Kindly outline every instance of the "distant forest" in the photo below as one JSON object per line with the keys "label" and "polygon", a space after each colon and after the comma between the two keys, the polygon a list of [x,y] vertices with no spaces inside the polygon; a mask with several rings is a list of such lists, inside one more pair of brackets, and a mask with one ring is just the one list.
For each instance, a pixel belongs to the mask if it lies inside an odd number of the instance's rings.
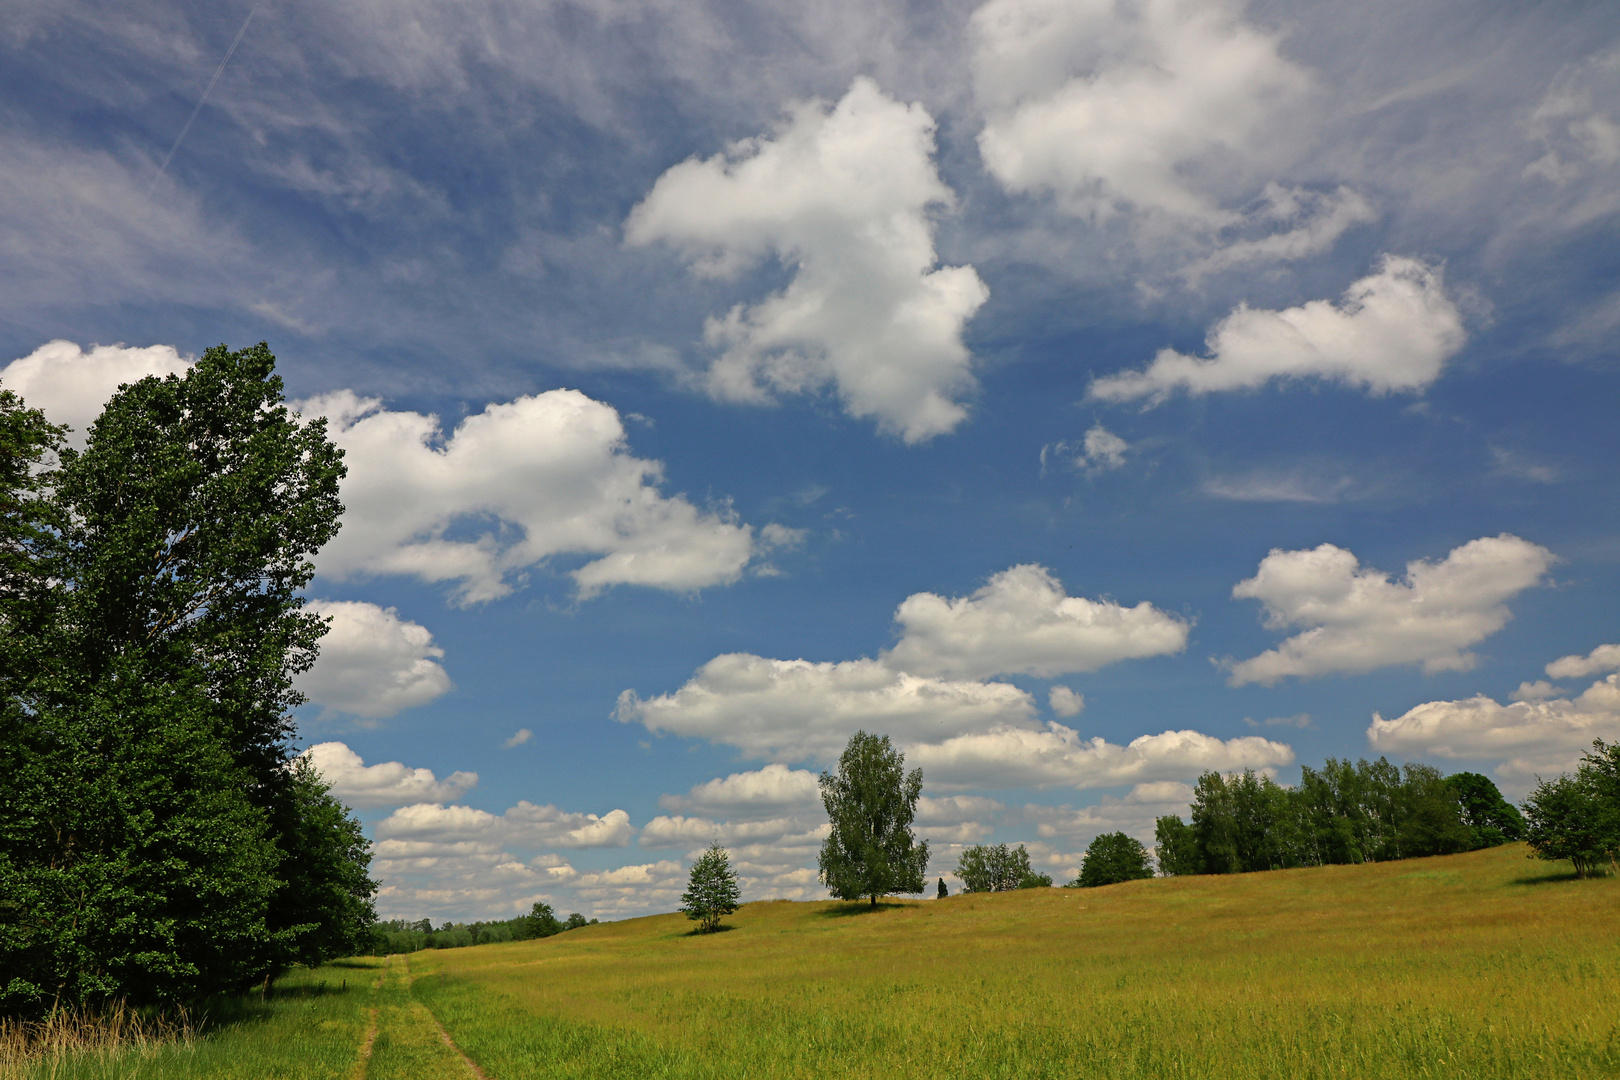
{"label": "distant forest", "polygon": [[1486,776],[1468,772],[1444,776],[1432,766],[1412,763],[1400,768],[1384,759],[1355,762],[1329,758],[1320,770],[1304,766],[1299,785],[1287,788],[1251,771],[1227,776],[1211,771],[1198,778],[1189,823],[1176,816],[1159,817],[1155,826],[1159,873],[1169,875],[1216,874],[1392,860],[1460,852],[1493,846],[1525,838],[1525,819]]}
{"label": "distant forest", "polygon": [[436,930],[429,919],[410,921],[398,919],[377,922],[371,928],[370,955],[380,956],[440,948],[452,948],[544,938],[584,926],[598,924],[598,919],[587,919],[579,913],[572,913],[564,920],[558,919],[552,907],[544,902],[536,902],[528,915],[506,920],[457,923],[446,921]]}

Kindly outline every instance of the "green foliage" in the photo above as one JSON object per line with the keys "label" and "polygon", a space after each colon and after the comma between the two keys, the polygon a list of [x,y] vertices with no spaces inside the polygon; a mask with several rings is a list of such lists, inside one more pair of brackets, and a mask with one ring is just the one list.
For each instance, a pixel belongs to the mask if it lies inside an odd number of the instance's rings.
{"label": "green foliage", "polygon": [[1139,841],[1121,831],[1097,836],[1087,848],[1080,873],[1074,885],[1081,887],[1094,887],[1154,877],[1148,853]]}
{"label": "green foliage", "polygon": [[1458,790],[1429,765],[1409,764],[1403,770],[1384,759],[1354,763],[1329,758],[1321,771],[1305,767],[1298,787],[1284,788],[1252,770],[1226,777],[1212,771],[1200,777],[1195,788],[1190,826],[1176,818],[1160,818],[1156,830],[1161,871],[1167,874],[1234,873],[1305,866],[1380,861],[1458,852],[1474,848],[1479,835],[1465,820]]}
{"label": "green foliage", "polygon": [[1463,823],[1473,834],[1471,851],[1524,839],[1525,821],[1518,809],[1504,799],[1494,782],[1480,773],[1462,772],[1447,776],[1445,782],[1457,799]]}
{"label": "green foliage", "polygon": [[[690,872],[688,890],[682,894],[680,909],[689,919],[699,922],[701,932],[713,932],[720,929],[722,918],[736,911],[740,903],[740,892],[736,875],[730,864],[728,853],[715,841],[694,863]],[[584,925],[583,917],[575,915],[569,920],[579,919],[579,925]]]}
{"label": "green foliage", "polygon": [[963,881],[966,892],[996,892],[1017,890],[1028,879],[1034,877],[1026,848],[1021,844],[1013,850],[1003,843],[995,845],[976,845],[966,848],[960,856],[956,873]]}
{"label": "green foliage", "polygon": [[1620,742],[1609,744],[1599,738],[1584,756],[1574,776],[1562,775],[1550,781],[1541,779],[1524,805],[1526,836],[1536,857],[1547,860],[1568,860],[1573,864],[1577,877],[1589,877],[1607,862],[1613,868],[1620,856]]}
{"label": "green foliage", "polygon": [[1156,819],[1155,840],[1158,866],[1161,873],[1169,877],[1201,873],[1202,859],[1198,849],[1196,836],[1191,827],[1178,816],[1165,816]]}
{"label": "green foliage", "polygon": [[240,988],[298,960],[316,960],[364,943],[370,914],[365,845],[356,825],[313,775],[290,766],[291,709],[302,701],[291,681],[313,662],[324,622],[302,610],[314,553],[338,528],[341,454],[325,437],[324,421],[303,424],[286,410],[270,350],[262,345],[236,352],[210,348],[185,377],[148,378],[120,389],[91,428],[83,453],[60,448],[60,469],[41,469],[61,434],[10,394],[0,393],[0,694],[0,1013],[22,1013],[122,996],[136,1003],[181,1001]]}
{"label": "green foliage", "polygon": [[530,915],[526,916],[530,938],[542,938],[562,932],[565,928],[562,922],[558,920],[551,905],[541,901],[537,901],[532,904]]}
{"label": "green foliage", "polygon": [[330,788],[305,757],[294,761],[289,796],[274,807],[275,833],[282,857],[277,873],[282,880],[271,901],[271,930],[289,936],[286,960],[314,968],[332,959],[364,953],[370,944],[375,914],[371,899],[377,888],[368,875],[372,853],[358,821],[329,792]]}
{"label": "green foliage", "polygon": [[949,897],[949,891],[942,877],[938,878],[937,899],[943,899]]}
{"label": "green foliage", "polygon": [[823,773],[819,781],[822,798],[832,829],[819,854],[820,879],[834,896],[848,901],[868,896],[875,908],[879,896],[895,893],[922,893],[928,850],[927,841],[917,841],[911,828],[922,785],[921,769],[905,773],[903,755],[892,747],[889,738],[860,732],[853,735],[840,758],[836,773]]}

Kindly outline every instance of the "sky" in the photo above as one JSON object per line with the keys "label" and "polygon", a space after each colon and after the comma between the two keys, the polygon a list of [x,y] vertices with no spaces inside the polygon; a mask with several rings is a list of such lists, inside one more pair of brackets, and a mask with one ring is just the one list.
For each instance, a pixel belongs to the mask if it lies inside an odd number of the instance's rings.
{"label": "sky", "polygon": [[1071,880],[1092,837],[1118,829],[1151,844],[1155,816],[1183,813],[1200,773],[1254,769],[1288,784],[1330,755],[1484,772],[1516,799],[1620,726],[1620,10],[1606,3],[1079,0],[716,2],[709,0],[378,0],[367,4],[0,1],[0,384],[82,433],[120,382],[183,371],[206,347],[269,342],[300,414],[325,418],[347,464],[342,531],[317,557],[309,604],[332,622],[298,716],[298,744],[367,825],[381,916],[462,920],[520,915],[537,900],[603,920],[674,909],[694,855],[716,839],[730,850],[747,898],[823,898],[815,858],[827,828],[815,781],[857,729],[886,734],[925,778],[917,829],[947,883],[964,844],[1025,843],[1038,870]]}

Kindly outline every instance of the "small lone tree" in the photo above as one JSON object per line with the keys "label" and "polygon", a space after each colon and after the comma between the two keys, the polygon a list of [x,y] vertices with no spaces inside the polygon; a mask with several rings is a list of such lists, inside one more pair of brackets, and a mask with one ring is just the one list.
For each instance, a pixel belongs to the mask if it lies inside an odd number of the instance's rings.
{"label": "small lone tree", "polygon": [[688,890],[682,895],[681,910],[691,919],[700,923],[699,932],[707,933],[719,930],[721,918],[736,911],[739,907],[740,893],[736,875],[731,867],[728,854],[716,841],[694,862],[690,874]]}
{"label": "small lone tree", "polygon": [[924,890],[928,848],[927,841],[917,841],[911,828],[923,780],[920,768],[905,774],[903,754],[893,748],[888,737],[857,731],[840,757],[836,773],[823,773],[818,782],[832,829],[819,854],[820,878],[834,896],[848,901],[868,896],[874,908],[879,897],[893,893],[919,893]]}
{"label": "small lone tree", "polygon": [[941,876],[938,880],[937,898],[942,899],[948,897],[949,893],[948,889]]}
{"label": "small lone tree", "polygon": [[1122,832],[1099,835],[1088,846],[1076,884],[1081,887],[1093,887],[1154,877],[1147,851],[1140,842]]}

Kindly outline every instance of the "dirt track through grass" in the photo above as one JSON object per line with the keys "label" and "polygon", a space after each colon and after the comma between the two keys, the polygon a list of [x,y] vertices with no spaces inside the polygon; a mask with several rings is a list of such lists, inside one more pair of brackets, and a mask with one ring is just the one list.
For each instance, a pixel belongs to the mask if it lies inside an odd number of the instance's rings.
{"label": "dirt track through grass", "polygon": [[28,1077],[433,1080],[608,1080],[649,1077],[730,1080],[971,1077],[1250,1080],[1449,1077],[1465,1080],[1620,1077],[1620,878],[1570,881],[1515,847],[1446,858],[1217,878],[1154,880],[1095,890],[1046,890],[889,905],[875,912],[836,903],[758,903],[736,913],[726,933],[695,937],[681,916],[659,916],[581,929],[541,941],[352,961],[285,979],[269,1003],[185,1047],[40,1064]]}

